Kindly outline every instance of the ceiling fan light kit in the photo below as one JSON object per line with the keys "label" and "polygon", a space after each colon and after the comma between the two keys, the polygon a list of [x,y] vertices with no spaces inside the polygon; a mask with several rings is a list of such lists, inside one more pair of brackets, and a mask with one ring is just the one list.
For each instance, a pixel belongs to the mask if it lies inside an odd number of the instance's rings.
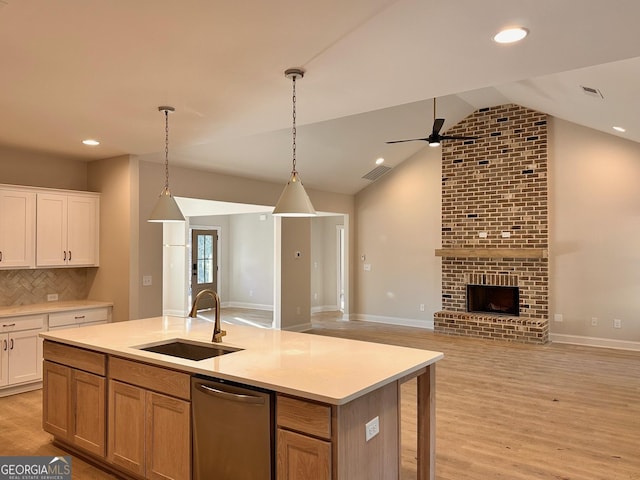
{"label": "ceiling fan light kit", "polygon": [[303,186],[296,168],[296,80],[304,76],[304,70],[297,68],[293,68],[285,70],[285,76],[292,80],[293,88],[292,103],[293,107],[292,112],[293,123],[292,132],[292,170],[290,178],[281,195],[273,211],[273,216],[292,217],[309,217],[317,215],[315,210]]}
{"label": "ceiling fan light kit", "polygon": [[165,114],[165,183],[154,208],[148,220],[150,222],[184,222],[185,219],[169,189],[168,151],[168,137],[169,133],[168,120],[168,113],[176,110],[172,107],[168,106],[161,106],[157,109]]}

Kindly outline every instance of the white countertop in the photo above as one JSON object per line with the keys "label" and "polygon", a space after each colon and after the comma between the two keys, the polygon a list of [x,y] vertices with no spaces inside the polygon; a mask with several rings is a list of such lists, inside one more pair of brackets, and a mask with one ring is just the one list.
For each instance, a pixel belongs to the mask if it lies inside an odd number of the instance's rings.
{"label": "white countertop", "polygon": [[58,312],[63,311],[70,311],[79,309],[90,308],[108,307],[113,306],[113,302],[106,302],[90,300],[78,300],[74,301],[59,301],[24,305],[4,306],[0,307],[0,318],[8,317],[29,315]]}
{"label": "white countertop", "polygon": [[194,361],[140,350],[132,347],[141,346],[179,338],[203,342],[211,342],[213,323],[209,320],[167,316],[73,329],[44,332],[40,335],[46,339],[188,372],[212,376],[336,405],[344,404],[362,395],[419,370],[443,358],[443,354],[438,352],[301,333],[234,325],[223,323],[222,328],[228,332],[220,345],[241,348],[245,350],[203,360]]}

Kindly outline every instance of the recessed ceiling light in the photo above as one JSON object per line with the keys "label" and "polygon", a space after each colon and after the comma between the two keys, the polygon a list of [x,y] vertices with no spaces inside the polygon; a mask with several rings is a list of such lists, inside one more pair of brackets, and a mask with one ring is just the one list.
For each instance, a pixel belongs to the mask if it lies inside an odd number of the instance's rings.
{"label": "recessed ceiling light", "polygon": [[522,27],[516,27],[514,28],[508,28],[501,31],[494,36],[493,39],[495,42],[504,44],[513,43],[517,42],[525,38],[528,34],[528,30]]}
{"label": "recessed ceiling light", "polygon": [[377,164],[375,165],[380,165],[385,162],[384,158],[381,157],[377,159],[375,163]]}
{"label": "recessed ceiling light", "polygon": [[86,139],[81,142],[84,144],[90,146],[96,146],[100,144],[100,142],[96,140],[92,139]]}
{"label": "recessed ceiling light", "polygon": [[626,129],[622,127],[616,126],[614,126],[613,129],[617,131],[622,133],[626,132]]}

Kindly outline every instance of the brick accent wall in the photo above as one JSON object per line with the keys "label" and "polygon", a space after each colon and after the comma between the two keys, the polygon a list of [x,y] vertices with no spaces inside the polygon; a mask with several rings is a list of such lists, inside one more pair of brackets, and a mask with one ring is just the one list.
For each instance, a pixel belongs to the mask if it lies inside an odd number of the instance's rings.
{"label": "brick accent wall", "polygon": [[[450,135],[479,136],[478,140],[442,142],[442,248],[548,248],[547,130],[547,115],[515,105],[504,105],[479,110],[446,132]],[[442,311],[435,314],[435,330],[444,333],[539,343],[548,342],[548,258],[482,258],[444,257],[442,261]],[[466,313],[466,287],[467,283],[518,286],[520,290],[520,317],[511,317],[500,315]]]}

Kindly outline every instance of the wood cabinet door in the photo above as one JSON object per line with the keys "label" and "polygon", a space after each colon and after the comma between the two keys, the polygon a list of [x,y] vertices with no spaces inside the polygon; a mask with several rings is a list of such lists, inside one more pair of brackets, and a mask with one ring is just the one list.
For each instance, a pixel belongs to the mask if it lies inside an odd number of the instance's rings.
{"label": "wood cabinet door", "polygon": [[144,476],[145,472],[144,456],[145,448],[145,390],[110,379],[109,384],[108,429],[108,461],[140,476]]}
{"label": "wood cabinet door", "polygon": [[70,195],[67,200],[68,218],[68,234],[67,239],[68,265],[98,266],[98,242],[99,206],[98,199],[94,197],[84,196],[76,196]]}
{"label": "wood cabinet door", "polygon": [[277,459],[276,474],[277,480],[331,480],[331,443],[321,440],[278,428],[277,433]]}
{"label": "wood cabinet door", "polygon": [[43,429],[55,436],[62,439],[68,439],[70,430],[71,420],[70,414],[71,406],[70,390],[71,374],[71,368],[47,361],[43,361]]}
{"label": "wood cabinet door", "polygon": [[71,381],[71,394],[73,405],[72,412],[71,441],[78,447],[104,458],[106,451],[106,434],[105,430],[106,418],[106,378],[78,370],[73,370]]}
{"label": "wood cabinet door", "polygon": [[35,193],[25,191],[0,189],[0,268],[27,268],[35,266],[35,232],[36,210]]}
{"label": "wood cabinet door", "polygon": [[191,422],[190,403],[153,392],[146,392],[146,478],[153,480],[167,479],[178,480],[189,480],[191,476]]}

